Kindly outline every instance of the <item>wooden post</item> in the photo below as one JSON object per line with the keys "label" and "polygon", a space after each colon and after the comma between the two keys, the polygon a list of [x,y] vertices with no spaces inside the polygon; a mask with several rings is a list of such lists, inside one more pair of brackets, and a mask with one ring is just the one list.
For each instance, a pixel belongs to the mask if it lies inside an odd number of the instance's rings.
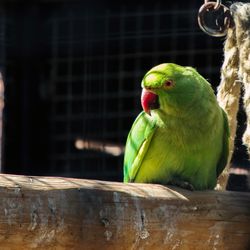
{"label": "wooden post", "polygon": [[250,249],[250,193],[245,193],[222,191],[189,191],[175,188],[171,189],[165,186],[149,184],[128,184],[90,180],[48,177],[36,177],[5,175],[1,174],[0,179],[0,250],[55,249],[97,250],[102,249],[122,250],[153,249],[184,249],[201,250],[222,249],[245,250]]}

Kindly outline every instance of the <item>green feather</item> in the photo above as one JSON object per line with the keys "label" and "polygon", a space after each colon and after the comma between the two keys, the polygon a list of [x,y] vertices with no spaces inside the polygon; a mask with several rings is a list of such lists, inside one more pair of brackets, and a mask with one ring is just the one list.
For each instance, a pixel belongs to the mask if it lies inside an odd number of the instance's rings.
{"label": "green feather", "polygon": [[[227,162],[229,133],[227,118],[224,112],[219,106],[213,91],[209,83],[194,69],[190,67],[184,67],[174,64],[161,64],[150,70],[145,76],[142,81],[142,87],[148,89],[158,95],[160,108],[151,111],[151,116],[143,112],[138,117],[134,123],[128,136],[126,145],[124,163],[124,182],[141,182],[160,183],[167,184],[172,182],[175,183],[181,181],[190,183],[194,188],[199,190],[206,189],[212,189],[216,185],[217,177],[223,170]],[[164,83],[170,80],[174,83],[170,88],[166,88]]]}
{"label": "green feather", "polygon": [[124,162],[124,182],[130,182],[134,181],[136,174],[138,171],[142,160],[147,151],[147,149],[150,144],[150,142],[155,130],[155,121],[149,116],[145,112],[141,112],[135,121],[129,134],[127,139],[126,146],[125,154],[126,156]]}
{"label": "green feather", "polygon": [[228,160],[229,150],[228,151],[229,145],[229,139],[230,133],[229,129],[228,120],[226,113],[222,110],[224,122],[224,126],[223,141],[223,146],[220,160],[219,161],[217,167],[217,177],[221,174],[224,169],[226,165]]}

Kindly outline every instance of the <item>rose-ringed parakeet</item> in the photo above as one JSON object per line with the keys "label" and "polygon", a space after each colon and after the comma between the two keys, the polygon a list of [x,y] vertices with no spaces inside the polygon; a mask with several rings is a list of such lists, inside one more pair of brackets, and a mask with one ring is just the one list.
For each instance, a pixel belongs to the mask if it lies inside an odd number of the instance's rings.
{"label": "rose-ringed parakeet", "polygon": [[144,77],[142,81],[142,88],[141,103],[144,111],[141,112],[136,119],[128,135],[125,151],[124,162],[124,182],[137,182],[150,183],[173,184],[198,190],[209,189],[213,189],[216,184],[217,178],[224,168],[227,162],[228,152],[229,129],[226,114],[218,104],[212,88],[208,82],[192,67],[184,67],[170,63],[165,63],[152,68]]}

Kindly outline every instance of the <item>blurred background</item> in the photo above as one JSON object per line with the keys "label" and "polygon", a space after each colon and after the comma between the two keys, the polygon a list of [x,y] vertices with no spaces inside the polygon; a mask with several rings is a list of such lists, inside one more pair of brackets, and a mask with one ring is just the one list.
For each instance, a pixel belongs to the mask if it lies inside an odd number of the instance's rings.
{"label": "blurred background", "polygon": [[[223,48],[224,38],[210,37],[201,31],[197,23],[197,13],[203,2],[199,0],[179,1],[152,1],[148,3],[141,1],[61,0],[38,0],[28,1],[0,0],[0,64],[5,86],[5,104],[3,126],[2,172],[7,173],[35,175],[53,175],[118,181],[122,180],[123,151],[128,132],[135,118],[141,110],[140,106],[141,80],[144,74],[153,66],[165,62],[171,62],[195,67],[216,89],[220,81],[220,70],[223,60]],[[239,114],[239,126],[233,163],[233,167],[249,168],[248,157],[240,139],[245,127],[245,116],[242,109]]]}

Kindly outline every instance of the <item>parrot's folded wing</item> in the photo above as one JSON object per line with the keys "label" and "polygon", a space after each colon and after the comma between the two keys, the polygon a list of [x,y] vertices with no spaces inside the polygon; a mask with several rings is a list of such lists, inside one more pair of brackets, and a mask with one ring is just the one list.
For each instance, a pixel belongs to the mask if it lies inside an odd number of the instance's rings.
{"label": "parrot's folded wing", "polygon": [[151,117],[142,111],[135,121],[128,135],[125,151],[124,162],[124,182],[133,182],[139,169],[143,159],[148,149],[151,140],[156,129],[156,124]]}
{"label": "parrot's folded wing", "polygon": [[221,174],[225,167],[227,163],[229,151],[229,138],[230,134],[229,130],[228,121],[226,113],[222,110],[224,121],[224,125],[223,142],[223,146],[221,156],[219,161],[217,165],[217,177]]}

